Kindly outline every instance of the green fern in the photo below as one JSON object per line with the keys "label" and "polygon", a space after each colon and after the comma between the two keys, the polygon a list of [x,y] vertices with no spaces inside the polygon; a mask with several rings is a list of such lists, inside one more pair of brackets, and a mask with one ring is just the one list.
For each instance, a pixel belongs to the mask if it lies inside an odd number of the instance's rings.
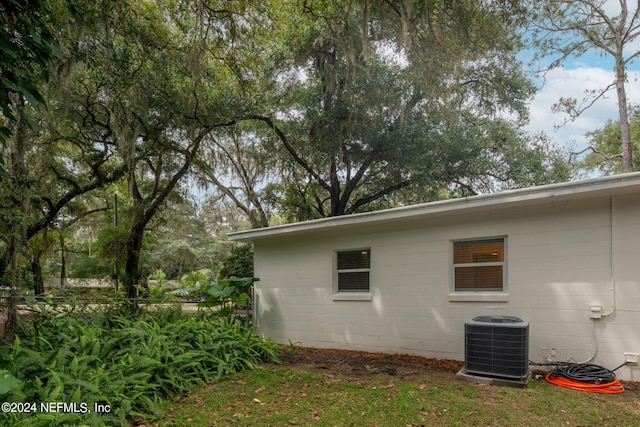
{"label": "green fern", "polygon": [[40,414],[36,416],[22,415],[8,418],[11,425],[126,425],[126,418],[133,416],[159,416],[161,399],[172,398],[193,389],[196,385],[245,369],[250,369],[265,361],[276,361],[278,347],[239,324],[212,317],[184,316],[174,309],[142,314],[138,317],[125,316],[108,309],[104,312],[83,310],[76,314],[60,313],[45,313],[38,315],[30,325],[22,325],[14,344],[3,351],[2,358],[8,362],[9,371],[20,381],[20,385],[5,396],[8,401],[40,401],[85,402],[91,405],[96,402],[107,402],[114,410],[109,414]]}

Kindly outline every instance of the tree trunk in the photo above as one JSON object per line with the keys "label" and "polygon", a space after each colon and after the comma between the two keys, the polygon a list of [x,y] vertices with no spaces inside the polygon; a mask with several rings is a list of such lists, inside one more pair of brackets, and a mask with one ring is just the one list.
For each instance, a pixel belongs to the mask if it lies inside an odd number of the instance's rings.
{"label": "tree trunk", "polygon": [[0,259],[0,285],[4,286],[9,284],[9,280],[8,282],[8,277],[5,277],[5,274],[9,265],[10,261],[9,253],[8,248]]}
{"label": "tree trunk", "polygon": [[633,168],[632,148],[630,127],[628,115],[627,100],[625,84],[626,74],[625,65],[622,59],[622,55],[621,52],[616,61],[616,68],[615,72],[616,76],[616,86],[619,114],[619,120],[621,135],[622,167],[622,173],[632,172]]}
{"label": "tree trunk", "polygon": [[13,342],[17,328],[18,321],[17,306],[17,300],[19,296],[20,283],[20,279],[17,267],[17,256],[18,250],[17,243],[17,239],[11,237],[7,249],[7,266],[3,280],[11,289],[6,301],[6,319],[2,336],[3,340],[8,343]]}
{"label": "tree trunk", "polygon": [[38,297],[39,296],[43,296],[45,292],[44,287],[44,281],[40,261],[40,257],[38,253],[32,255],[31,264],[31,271],[33,276],[34,284],[34,296]]}
{"label": "tree trunk", "polygon": [[5,327],[3,333],[3,339],[7,342],[13,342],[14,340],[17,329],[18,321],[18,315],[17,308],[21,285],[17,262],[18,247],[16,245],[17,242],[15,240],[9,243],[8,251],[10,252],[10,259],[8,269],[9,276],[7,280],[11,288],[9,296],[7,300],[6,317]]}
{"label": "tree trunk", "polygon": [[5,324],[4,339],[10,342],[14,340],[18,322],[18,316],[17,307],[21,292],[22,284],[18,259],[26,241],[27,218],[26,214],[29,210],[30,199],[29,188],[26,183],[27,169],[25,162],[25,156],[27,140],[26,131],[26,124],[20,119],[16,122],[15,141],[11,154],[11,175],[10,182],[11,190],[19,201],[14,207],[18,212],[11,226],[12,231],[7,248],[8,263],[7,261],[8,284],[11,288],[7,306],[7,319]]}
{"label": "tree trunk", "polygon": [[192,163],[200,144],[205,136],[211,131],[212,127],[207,127],[200,130],[190,150],[183,151],[185,159],[180,169],[162,186],[158,185],[160,175],[156,175],[156,182],[154,186],[152,196],[145,199],[140,193],[136,181],[136,172],[135,165],[129,167],[128,178],[129,192],[133,201],[134,209],[126,250],[125,273],[123,284],[132,312],[138,310],[138,292],[137,285],[147,285],[142,279],[139,267],[140,261],[140,255],[145,228],[182,177],[186,174]]}
{"label": "tree trunk", "polygon": [[138,290],[137,286],[140,284],[141,276],[139,268],[140,254],[144,233],[144,229],[146,224],[142,224],[138,221],[133,223],[127,244],[125,268],[125,276],[123,282],[125,289],[127,301],[130,303],[132,312],[138,310]]}
{"label": "tree trunk", "polygon": [[337,162],[334,156],[331,158],[330,175],[330,197],[331,209],[330,216],[337,216],[344,215],[344,207],[341,202],[341,188],[337,170]]}
{"label": "tree trunk", "polygon": [[64,287],[66,283],[66,254],[64,234],[60,232],[61,261],[60,282],[60,287]]}

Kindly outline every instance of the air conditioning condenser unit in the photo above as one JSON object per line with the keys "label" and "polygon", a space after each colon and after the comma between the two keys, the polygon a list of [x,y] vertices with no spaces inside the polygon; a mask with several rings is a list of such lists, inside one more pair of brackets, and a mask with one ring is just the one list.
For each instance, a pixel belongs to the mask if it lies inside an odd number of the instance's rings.
{"label": "air conditioning condenser unit", "polygon": [[465,369],[467,373],[484,376],[524,380],[529,375],[528,352],[528,332],[529,322],[510,316],[480,316],[465,322]]}

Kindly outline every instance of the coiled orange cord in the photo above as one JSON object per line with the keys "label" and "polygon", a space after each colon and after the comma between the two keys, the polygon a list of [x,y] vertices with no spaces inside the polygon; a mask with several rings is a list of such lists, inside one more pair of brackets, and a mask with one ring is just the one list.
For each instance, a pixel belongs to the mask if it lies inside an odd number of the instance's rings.
{"label": "coiled orange cord", "polygon": [[550,383],[560,386],[576,390],[599,393],[605,393],[609,394],[620,393],[624,391],[622,384],[616,378],[612,381],[605,383],[588,382],[570,379],[555,375],[551,372],[546,375],[546,380]]}

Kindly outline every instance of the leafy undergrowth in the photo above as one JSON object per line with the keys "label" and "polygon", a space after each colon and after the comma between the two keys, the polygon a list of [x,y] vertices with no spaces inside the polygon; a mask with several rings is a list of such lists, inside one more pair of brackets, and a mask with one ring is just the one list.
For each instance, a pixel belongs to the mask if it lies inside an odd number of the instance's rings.
{"label": "leafy undergrowth", "polygon": [[1,414],[0,424],[4,426],[21,425],[126,425],[131,418],[158,417],[163,415],[163,399],[182,395],[203,383],[219,379],[223,376],[256,367],[260,363],[277,360],[278,347],[238,324],[230,324],[218,318],[187,316],[176,310],[164,310],[132,317],[120,314],[116,311],[87,311],[75,314],[50,312],[45,310],[24,326],[13,346],[0,348],[0,367],[21,381],[18,386],[2,396],[2,401],[15,403],[10,412]]}
{"label": "leafy undergrowth", "polygon": [[618,395],[602,395],[571,390],[552,385],[542,380],[533,380],[523,389],[473,384],[460,381],[455,376],[459,362],[436,363],[432,360],[365,353],[299,349],[293,352],[283,352],[280,365],[264,365],[255,370],[222,378],[185,396],[171,406],[161,421],[144,424],[148,427],[203,426],[391,426],[583,426],[640,426],[639,390],[633,389]]}

